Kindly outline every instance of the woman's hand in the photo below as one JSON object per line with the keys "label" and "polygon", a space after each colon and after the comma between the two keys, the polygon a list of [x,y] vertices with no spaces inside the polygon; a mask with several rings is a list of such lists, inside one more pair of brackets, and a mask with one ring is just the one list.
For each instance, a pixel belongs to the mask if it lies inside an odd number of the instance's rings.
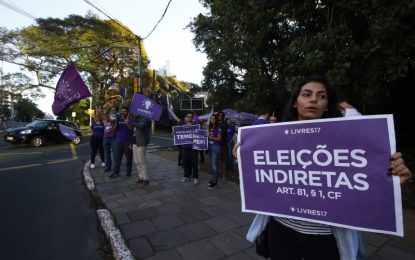
{"label": "woman's hand", "polygon": [[239,146],[243,144],[243,141],[239,142],[237,142],[233,148],[232,150],[232,154],[236,159],[237,157],[237,151],[239,147]]}
{"label": "woman's hand", "polygon": [[406,166],[404,161],[400,152],[396,152],[391,156],[391,160],[392,162],[389,169],[388,170],[388,175],[392,175],[399,176],[400,180],[401,185],[402,184],[412,178],[412,173],[407,166]]}

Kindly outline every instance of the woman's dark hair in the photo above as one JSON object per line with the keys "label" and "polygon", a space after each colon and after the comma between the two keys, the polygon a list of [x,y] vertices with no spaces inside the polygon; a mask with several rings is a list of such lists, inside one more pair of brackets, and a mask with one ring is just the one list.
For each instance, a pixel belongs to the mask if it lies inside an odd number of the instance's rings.
{"label": "woman's dark hair", "polygon": [[216,128],[218,127],[218,118],[216,114],[213,114],[210,116],[215,118],[215,125],[214,123],[213,125],[211,120],[209,120],[209,130],[212,131]]}
{"label": "woman's dark hair", "polygon": [[310,82],[314,82],[322,84],[326,89],[328,101],[328,105],[327,110],[322,116],[322,118],[326,118],[341,117],[342,115],[339,109],[338,104],[338,97],[336,92],[329,84],[325,77],[320,75],[313,75],[304,78],[297,82],[297,83],[293,89],[292,93],[286,108],[285,113],[283,117],[283,121],[294,121],[298,120],[298,110],[294,106],[297,99],[303,86]]}

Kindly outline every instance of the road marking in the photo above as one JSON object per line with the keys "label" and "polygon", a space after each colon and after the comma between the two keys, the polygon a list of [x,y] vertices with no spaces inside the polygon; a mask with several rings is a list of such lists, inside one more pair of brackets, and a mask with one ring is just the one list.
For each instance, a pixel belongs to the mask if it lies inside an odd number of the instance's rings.
{"label": "road marking", "polygon": [[75,147],[75,146],[72,142],[70,145],[72,154],[73,156],[73,160],[77,160],[78,159],[77,154]]}
{"label": "road marking", "polygon": [[158,138],[162,139],[173,140],[173,137],[167,137],[155,136],[151,136],[154,138]]}
{"label": "road marking", "polygon": [[62,159],[60,160],[49,161],[45,164],[53,164],[65,162],[71,161],[74,159]]}
{"label": "road marking", "polygon": [[30,165],[17,166],[15,167],[1,168],[0,171],[3,171],[12,170],[25,168],[39,166],[43,165],[41,164],[28,164]]}
{"label": "road marking", "polygon": [[36,154],[41,154],[44,152],[31,152],[27,153],[2,153],[0,156],[0,157],[3,156],[17,155],[21,155]]}

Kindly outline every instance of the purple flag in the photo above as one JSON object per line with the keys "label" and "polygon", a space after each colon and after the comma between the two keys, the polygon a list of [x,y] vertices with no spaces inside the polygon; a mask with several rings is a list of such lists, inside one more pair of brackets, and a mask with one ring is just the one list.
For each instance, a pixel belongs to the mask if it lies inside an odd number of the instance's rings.
{"label": "purple flag", "polygon": [[132,103],[130,107],[130,113],[135,114],[133,115],[138,115],[157,121],[159,121],[161,115],[162,109],[162,107],[154,101],[146,96],[135,92]]}
{"label": "purple flag", "polygon": [[195,113],[192,109],[192,111],[194,114],[193,119],[193,123],[196,124],[200,124],[200,121],[197,114],[196,115],[196,111]]}
{"label": "purple flag", "polygon": [[91,97],[91,94],[81,77],[77,70],[75,65],[72,62],[64,71],[58,81],[56,88],[55,94],[54,101],[52,105],[52,110],[55,115],[57,115],[64,110],[69,106],[87,97]]}
{"label": "purple flag", "polygon": [[61,124],[57,125],[59,126],[59,130],[63,136],[64,136],[68,139],[72,141],[73,140],[77,137],[77,135],[73,129],[69,127],[65,126]]}
{"label": "purple flag", "polygon": [[398,176],[387,176],[391,153],[395,153],[395,139],[392,115],[371,116],[302,121],[243,127],[239,128],[238,141],[244,141],[238,152],[242,205],[242,211],[290,218],[361,230],[403,236],[401,194]]}
{"label": "purple flag", "polygon": [[171,102],[170,101],[168,96],[166,96],[167,98],[167,107],[170,121],[171,120],[176,120],[174,119],[178,118],[176,114],[174,112],[173,106]]}

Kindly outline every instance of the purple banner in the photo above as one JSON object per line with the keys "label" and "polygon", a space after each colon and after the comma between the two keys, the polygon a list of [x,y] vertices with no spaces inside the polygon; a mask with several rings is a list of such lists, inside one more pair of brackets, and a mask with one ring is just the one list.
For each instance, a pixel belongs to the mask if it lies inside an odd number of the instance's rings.
{"label": "purple banner", "polygon": [[72,141],[73,140],[77,137],[77,135],[73,129],[69,127],[65,126],[61,124],[57,125],[59,126],[59,130],[64,137]]}
{"label": "purple banner", "polygon": [[201,128],[199,124],[196,125],[188,125],[174,126],[173,129],[174,141],[174,145],[178,145],[193,144],[194,135],[196,130]]}
{"label": "purple banner", "polygon": [[244,127],[239,128],[238,141],[244,141],[238,152],[242,206],[243,211],[298,219],[361,230],[392,234],[403,236],[401,195],[399,178],[387,176],[391,154],[395,152],[395,136],[392,115],[382,115],[350,118],[341,118],[321,120],[312,120]]}
{"label": "purple banner", "polygon": [[54,99],[52,106],[52,110],[55,115],[57,115],[64,110],[69,106],[87,97],[91,97],[91,94],[81,77],[73,63],[71,63],[65,70],[58,81],[56,88]]}
{"label": "purple banner", "polygon": [[146,96],[135,92],[132,103],[130,107],[130,113],[142,116],[152,120],[159,121],[162,111],[163,108],[158,104]]}
{"label": "purple banner", "polygon": [[192,148],[196,150],[207,150],[208,148],[208,130],[202,129],[196,129],[194,133],[193,144]]}

